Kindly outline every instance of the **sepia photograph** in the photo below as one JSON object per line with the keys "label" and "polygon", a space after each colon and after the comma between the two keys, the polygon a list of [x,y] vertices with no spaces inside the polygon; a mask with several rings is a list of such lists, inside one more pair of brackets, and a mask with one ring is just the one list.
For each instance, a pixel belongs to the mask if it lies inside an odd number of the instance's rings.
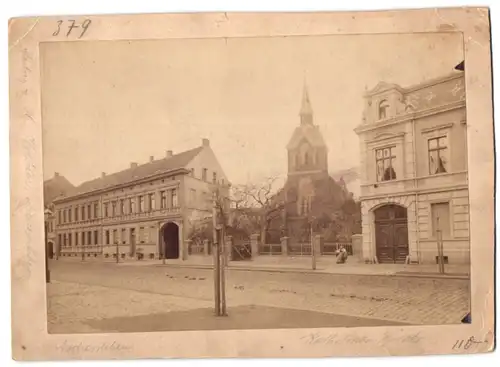
{"label": "sepia photograph", "polygon": [[334,36],[46,43],[40,46],[43,163],[48,262],[48,329],[50,333],[141,332],[147,331],[335,327],[461,323],[470,312],[470,258],[465,89],[463,43],[459,33]]}
{"label": "sepia photograph", "polygon": [[[481,9],[452,9],[440,13],[428,10],[401,12],[249,15],[219,14],[134,15],[24,19],[12,24],[11,37],[11,111],[12,216],[13,346],[20,359],[138,358],[169,357],[385,355],[486,352],[493,347],[493,165],[491,78],[483,37],[489,38],[489,25]],[[406,21],[410,19],[432,19],[424,25]],[[45,341],[39,347],[34,344],[37,334]]]}

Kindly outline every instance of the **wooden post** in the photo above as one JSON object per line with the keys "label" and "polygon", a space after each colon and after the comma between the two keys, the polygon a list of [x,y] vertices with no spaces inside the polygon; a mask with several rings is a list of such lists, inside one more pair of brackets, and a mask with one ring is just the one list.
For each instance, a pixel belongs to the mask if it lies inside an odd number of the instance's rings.
{"label": "wooden post", "polygon": [[311,222],[310,234],[311,242],[311,246],[312,264],[312,270],[316,270],[316,256],[314,240],[313,235],[313,231],[312,220]]}
{"label": "wooden post", "polygon": [[225,237],[224,224],[222,224],[220,232],[220,238],[221,238],[220,242],[222,245],[221,251],[222,263],[220,269],[220,283],[221,305],[221,316],[227,316],[226,304],[225,285],[225,269],[227,260],[226,253],[226,244]]}
{"label": "wooden post", "polygon": [[215,309],[215,316],[221,316],[221,312],[220,305],[221,307],[220,280],[220,250],[218,241],[217,220],[216,195],[215,191],[213,194],[212,223],[213,221],[213,248],[212,248],[214,259],[214,287]]}

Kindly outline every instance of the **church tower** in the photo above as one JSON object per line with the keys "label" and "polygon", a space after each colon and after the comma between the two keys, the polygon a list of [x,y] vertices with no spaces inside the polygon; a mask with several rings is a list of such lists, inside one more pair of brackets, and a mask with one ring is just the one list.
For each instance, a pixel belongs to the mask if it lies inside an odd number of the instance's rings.
{"label": "church tower", "polygon": [[318,126],[314,125],[313,112],[312,106],[307,87],[304,83],[301,108],[299,113],[300,119],[300,125],[294,131],[287,147],[288,153],[288,177],[297,176],[314,176],[327,174],[328,170],[328,150]]}

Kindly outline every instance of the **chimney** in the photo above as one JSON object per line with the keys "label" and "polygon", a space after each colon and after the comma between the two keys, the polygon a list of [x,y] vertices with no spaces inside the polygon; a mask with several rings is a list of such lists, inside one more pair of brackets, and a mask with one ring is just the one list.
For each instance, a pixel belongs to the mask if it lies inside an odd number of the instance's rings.
{"label": "chimney", "polygon": [[154,161],[154,156],[150,156],[149,163],[150,161],[150,163]]}
{"label": "chimney", "polygon": [[172,157],[173,153],[173,151],[171,150],[167,150],[166,155],[167,159],[168,158]]}
{"label": "chimney", "polygon": [[211,146],[210,145],[210,143],[209,139],[204,138],[203,140],[202,138],[202,146],[207,147]]}
{"label": "chimney", "polygon": [[54,175],[54,177],[59,177],[60,176],[59,172],[55,172]]}
{"label": "chimney", "polygon": [[106,175],[106,173],[104,172],[101,173],[101,178],[104,178]]}
{"label": "chimney", "polygon": [[130,168],[137,168],[138,164],[135,162],[131,162],[130,164]]}

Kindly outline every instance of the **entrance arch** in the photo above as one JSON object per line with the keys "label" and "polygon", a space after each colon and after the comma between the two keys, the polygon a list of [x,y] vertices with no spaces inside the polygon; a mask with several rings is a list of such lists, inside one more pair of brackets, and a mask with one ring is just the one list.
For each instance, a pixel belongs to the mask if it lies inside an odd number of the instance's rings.
{"label": "entrance arch", "polygon": [[409,254],[408,228],[407,209],[403,206],[392,204],[388,204],[374,210],[375,226],[375,235],[376,255],[379,263],[405,263],[406,259]]}
{"label": "entrance arch", "polygon": [[162,251],[161,251],[164,258],[169,259],[178,259],[180,254],[179,237],[179,226],[175,223],[169,222],[162,226],[160,233],[162,246]]}

